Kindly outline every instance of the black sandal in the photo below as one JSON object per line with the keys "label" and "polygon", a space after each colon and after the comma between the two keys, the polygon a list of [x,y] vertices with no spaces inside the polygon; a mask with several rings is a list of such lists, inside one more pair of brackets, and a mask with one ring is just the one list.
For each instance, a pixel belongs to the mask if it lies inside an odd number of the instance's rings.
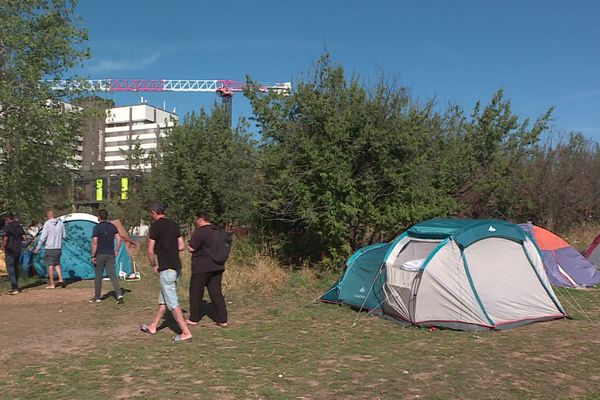
{"label": "black sandal", "polygon": [[140,330],[145,333],[152,335],[154,335],[157,333],[155,332],[151,332],[147,324],[141,324],[140,326]]}

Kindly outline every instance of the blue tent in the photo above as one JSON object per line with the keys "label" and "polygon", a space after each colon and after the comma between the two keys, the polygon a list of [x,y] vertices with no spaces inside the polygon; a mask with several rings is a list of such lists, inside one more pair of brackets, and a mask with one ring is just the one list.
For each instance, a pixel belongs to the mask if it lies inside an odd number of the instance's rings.
{"label": "blue tent", "polygon": [[[59,217],[63,221],[66,232],[66,236],[62,246],[60,264],[64,280],[71,280],[92,279],[95,277],[94,266],[91,261],[91,249],[92,233],[94,226],[98,224],[98,218],[92,215],[83,213],[74,213]],[[130,274],[133,270],[131,260],[125,245],[122,241],[115,264],[115,269],[117,276],[124,275],[121,273]],[[43,246],[38,255],[34,256],[33,263],[36,273],[40,276],[47,277],[47,267],[44,262],[44,254],[45,250]],[[36,246],[39,239],[39,234],[35,240]]]}
{"label": "blue tent", "polygon": [[337,282],[324,294],[320,298],[321,301],[333,303],[343,303],[358,308],[370,310],[378,310],[381,308],[382,296],[382,290],[384,279],[383,270],[380,268],[391,243],[378,243],[360,249],[349,258],[346,263],[346,268],[343,274]]}

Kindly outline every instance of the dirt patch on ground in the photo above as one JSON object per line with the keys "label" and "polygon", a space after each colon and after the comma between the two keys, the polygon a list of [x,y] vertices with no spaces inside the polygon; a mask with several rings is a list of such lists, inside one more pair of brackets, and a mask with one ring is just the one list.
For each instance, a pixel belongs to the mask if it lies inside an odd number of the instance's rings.
{"label": "dirt patch on ground", "polygon": [[[95,339],[101,336],[126,337],[136,330],[135,325],[131,325],[129,311],[125,308],[116,309],[117,319],[126,323],[122,324],[112,322],[103,326],[94,304],[89,304],[88,300],[92,294],[89,288],[70,287],[63,289],[46,289],[42,286],[37,288],[27,290],[17,295],[0,295],[0,308],[2,312],[2,320],[0,324],[0,335],[3,339],[3,344],[0,348],[0,361],[16,353],[25,354],[50,356],[63,353],[84,352],[94,345]],[[111,298],[105,301],[115,302]]]}
{"label": "dirt patch on ground", "polygon": [[[0,336],[3,342],[0,348],[0,362],[13,355],[53,357],[65,353],[83,353],[100,346],[106,346],[109,338],[117,340],[138,341],[153,340],[153,336],[141,334],[139,328],[140,324],[150,322],[155,313],[157,293],[153,289],[133,287],[137,298],[131,303],[130,296],[126,293],[124,305],[117,305],[113,296],[108,296],[99,304],[90,304],[88,300],[93,296],[92,282],[79,282],[71,284],[65,288],[47,289],[42,285],[30,288],[17,295],[0,294],[0,308],[2,315],[0,322]],[[234,311],[232,316],[234,328],[240,328],[259,311],[245,312],[241,315]],[[194,328],[198,332],[206,330],[219,331],[224,329],[219,327],[207,316],[202,319],[198,327]],[[177,329],[173,319],[166,318],[171,320],[164,323],[161,330],[166,331],[173,331]],[[235,348],[236,342],[225,339],[221,344],[231,349]],[[113,289],[105,281],[103,293]],[[180,301],[185,310],[187,301],[183,296]]]}

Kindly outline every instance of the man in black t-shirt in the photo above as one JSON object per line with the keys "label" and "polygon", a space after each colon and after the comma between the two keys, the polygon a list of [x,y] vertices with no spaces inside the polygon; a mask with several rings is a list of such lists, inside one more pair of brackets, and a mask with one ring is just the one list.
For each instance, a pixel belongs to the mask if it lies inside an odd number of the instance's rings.
{"label": "man in black t-shirt", "polygon": [[100,209],[98,212],[99,223],[93,228],[92,239],[92,262],[95,266],[95,293],[94,297],[90,299],[90,303],[97,303],[101,302],[101,293],[103,276],[105,269],[112,284],[117,300],[117,304],[123,304],[124,300],[115,269],[115,260],[121,245],[121,240],[116,227],[112,223],[108,221],[108,212],[104,209]]}
{"label": "man in black t-shirt", "polygon": [[192,235],[191,239],[188,246],[188,250],[192,255],[192,275],[190,281],[189,295],[190,307],[190,317],[186,322],[190,325],[198,325],[200,319],[205,286],[207,289],[217,318],[216,322],[220,327],[228,327],[226,303],[222,293],[222,278],[225,268],[224,264],[219,264],[214,261],[211,255],[211,248],[216,237],[216,231],[217,227],[211,223],[207,214],[203,212],[198,212],[195,217],[196,229]]}
{"label": "man in black t-shirt", "polygon": [[182,333],[172,338],[176,342],[191,340],[192,335],[184,319],[182,310],[179,304],[176,288],[181,272],[181,264],[178,252],[185,249],[185,245],[177,223],[165,217],[165,208],[160,202],[155,202],[149,207],[150,215],[153,221],[149,231],[147,254],[153,271],[159,274],[161,289],[159,296],[157,313],[152,323],[140,325],[140,329],[146,333],[155,334],[162,319],[167,309],[170,310]]}
{"label": "man in black t-shirt", "polygon": [[22,247],[22,242],[24,238],[24,232],[20,224],[16,222],[13,214],[9,213],[5,218],[6,223],[4,227],[3,248],[5,252],[5,260],[9,276],[11,287],[9,294],[17,294],[21,292],[18,286],[18,271]]}

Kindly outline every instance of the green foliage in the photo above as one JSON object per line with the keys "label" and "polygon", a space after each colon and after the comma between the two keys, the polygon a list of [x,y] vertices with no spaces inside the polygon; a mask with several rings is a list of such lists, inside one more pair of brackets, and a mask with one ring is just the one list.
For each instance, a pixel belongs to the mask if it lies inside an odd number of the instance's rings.
{"label": "green foliage", "polygon": [[160,141],[160,156],[153,161],[152,175],[146,187],[146,200],[159,199],[167,205],[169,214],[181,223],[191,222],[193,214],[201,210],[208,211],[216,222],[243,225],[252,221],[254,214],[252,206],[255,200],[255,181],[256,149],[243,121],[237,128],[233,129],[229,126],[228,114],[220,108],[215,108],[211,116],[202,109],[199,114],[191,113],[183,124],[172,129],[166,138]]}
{"label": "green foliage", "polygon": [[129,150],[124,150],[120,148],[120,153],[123,158],[128,162],[129,167],[129,171],[135,171],[139,173],[143,173],[144,166],[151,158],[149,154],[143,149],[141,143],[137,140]]}
{"label": "green foliage", "polygon": [[298,82],[292,96],[262,95],[256,92],[248,93],[263,136],[261,152],[262,189],[260,211],[264,223],[285,242],[283,249],[288,255],[304,257],[329,264],[338,263],[354,249],[372,241],[390,238],[404,227],[422,219],[447,213],[455,207],[454,201],[436,181],[436,155],[431,144],[440,135],[441,120],[432,110],[431,104],[420,106],[411,100],[406,88],[397,88],[381,80],[373,90],[365,89],[354,75],[347,81],[342,67],[333,65],[326,55],[317,66],[312,81]]}
{"label": "green foliage", "polygon": [[81,124],[81,115],[77,112],[66,112],[56,93],[50,90],[50,84],[39,83],[43,79],[52,78],[59,79],[62,74],[88,56],[88,50],[78,48],[87,38],[87,32],[76,27],[72,20],[75,2],[67,0],[4,0],[0,4],[0,87],[0,207],[28,215],[34,215],[43,209],[43,194],[49,187],[65,182],[69,175],[69,166],[75,165],[76,138]]}
{"label": "green foliage", "polygon": [[142,186],[135,184],[131,179],[128,194],[128,199],[124,200],[118,199],[107,199],[102,206],[103,207],[108,210],[110,220],[118,219],[127,228],[134,226],[139,225],[140,220],[149,221],[150,217],[147,209],[145,197]]}
{"label": "green foliage", "polygon": [[495,217],[507,219],[518,217],[523,201],[519,197],[519,187],[531,184],[522,163],[535,153],[540,136],[547,128],[551,115],[551,109],[537,119],[533,126],[529,128],[529,120],[519,121],[517,116],[512,113],[510,101],[504,99],[501,89],[493,97],[488,105],[482,110],[479,101],[476,105],[470,119],[466,119],[459,110],[450,116],[454,119],[443,143],[448,143],[443,154],[451,160],[451,169],[444,170],[448,179],[452,183],[449,187],[453,196],[460,204],[461,215],[474,218]]}

